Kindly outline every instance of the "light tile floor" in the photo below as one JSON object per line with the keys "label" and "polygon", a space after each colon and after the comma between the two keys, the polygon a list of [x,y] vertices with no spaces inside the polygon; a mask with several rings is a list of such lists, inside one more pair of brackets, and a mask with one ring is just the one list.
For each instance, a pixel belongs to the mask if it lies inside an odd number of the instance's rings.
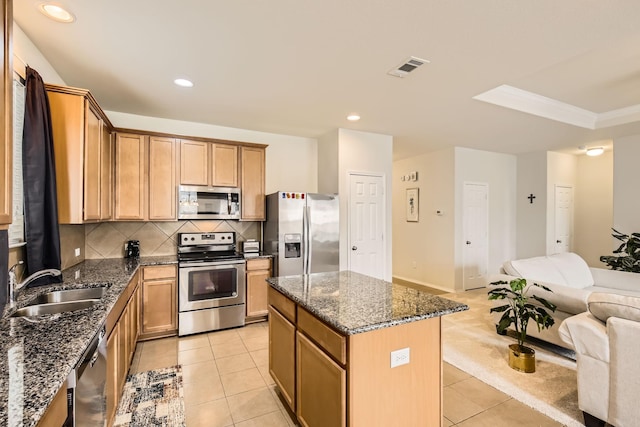
{"label": "light tile floor", "polygon": [[[132,373],[181,364],[183,369],[184,393],[187,427],[287,427],[296,425],[280,400],[268,371],[268,330],[266,321],[235,329],[206,333],[180,338],[174,337],[138,343],[131,368]],[[533,426],[560,426],[562,425],[445,362],[444,367],[444,397],[443,426],[486,426],[490,427]]]}

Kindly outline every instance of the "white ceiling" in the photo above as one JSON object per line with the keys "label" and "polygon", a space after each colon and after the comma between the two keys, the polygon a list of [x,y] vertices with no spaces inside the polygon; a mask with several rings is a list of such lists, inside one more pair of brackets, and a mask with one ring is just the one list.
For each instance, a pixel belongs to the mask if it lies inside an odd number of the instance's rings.
{"label": "white ceiling", "polygon": [[[69,85],[89,89],[106,110],[314,138],[339,127],[394,135],[394,158],[398,159],[454,145],[511,153],[592,145],[620,136],[640,133],[640,121],[592,130],[474,100],[475,96],[504,84],[599,114],[640,104],[640,0],[277,0],[184,0],[179,2],[142,0],[58,0],[78,17],[74,24],[62,24],[49,20],[37,10],[35,0],[14,0],[14,19]],[[431,61],[403,79],[390,76],[386,72],[411,55]],[[187,77],[196,83],[192,89],[179,88],[172,83],[176,77]],[[347,113],[357,112],[363,117],[357,124],[346,121]]]}

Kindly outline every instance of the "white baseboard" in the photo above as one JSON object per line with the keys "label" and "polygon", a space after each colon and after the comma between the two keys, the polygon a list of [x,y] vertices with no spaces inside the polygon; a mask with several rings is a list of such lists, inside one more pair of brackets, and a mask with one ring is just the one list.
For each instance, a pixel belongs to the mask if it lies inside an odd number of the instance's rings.
{"label": "white baseboard", "polygon": [[449,288],[433,284],[420,281],[410,278],[395,275],[391,278],[393,279],[397,279],[409,282],[416,284],[433,288],[449,293],[456,292],[456,290],[454,289]]}

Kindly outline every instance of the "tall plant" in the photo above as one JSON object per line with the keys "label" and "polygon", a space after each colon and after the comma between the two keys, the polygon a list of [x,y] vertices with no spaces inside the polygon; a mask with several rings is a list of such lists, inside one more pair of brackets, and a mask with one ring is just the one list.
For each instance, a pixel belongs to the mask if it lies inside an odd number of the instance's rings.
{"label": "tall plant", "polygon": [[620,232],[612,228],[613,231],[612,236],[623,243],[612,253],[621,255],[616,256],[601,256],[599,261],[606,263],[611,269],[630,272],[640,273],[640,233],[633,233],[629,235]]}
{"label": "tall plant", "polygon": [[[529,293],[534,287],[538,287],[550,292],[552,292],[548,287],[534,283],[527,287],[527,280],[523,278],[519,278],[506,282],[505,280],[493,282],[490,285],[497,287],[488,291],[488,296],[489,300],[501,300],[505,299],[509,302],[503,306],[493,307],[490,309],[490,313],[497,312],[503,313],[501,318],[496,328],[497,332],[503,334],[512,323],[515,329],[519,346],[523,347],[526,340],[526,333],[528,324],[531,320],[535,322],[539,331],[551,327],[555,322],[553,318],[547,311],[547,309],[553,312],[556,310],[556,305],[534,294],[529,295]],[[537,301],[541,306],[533,304],[531,300]],[[503,286],[508,284],[509,287]]]}

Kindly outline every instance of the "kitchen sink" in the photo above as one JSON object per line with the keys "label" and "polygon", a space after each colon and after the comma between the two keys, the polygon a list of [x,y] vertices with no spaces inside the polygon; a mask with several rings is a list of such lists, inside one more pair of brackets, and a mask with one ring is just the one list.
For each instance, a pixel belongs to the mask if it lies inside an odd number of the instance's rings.
{"label": "kitchen sink", "polygon": [[29,306],[34,305],[65,302],[95,299],[101,299],[106,290],[105,286],[97,287],[54,291],[43,294],[36,298],[28,304]]}
{"label": "kitchen sink", "polygon": [[99,299],[86,299],[82,300],[59,302],[31,305],[19,309],[10,316],[12,317],[29,317],[41,315],[64,313],[89,308],[99,302]]}

